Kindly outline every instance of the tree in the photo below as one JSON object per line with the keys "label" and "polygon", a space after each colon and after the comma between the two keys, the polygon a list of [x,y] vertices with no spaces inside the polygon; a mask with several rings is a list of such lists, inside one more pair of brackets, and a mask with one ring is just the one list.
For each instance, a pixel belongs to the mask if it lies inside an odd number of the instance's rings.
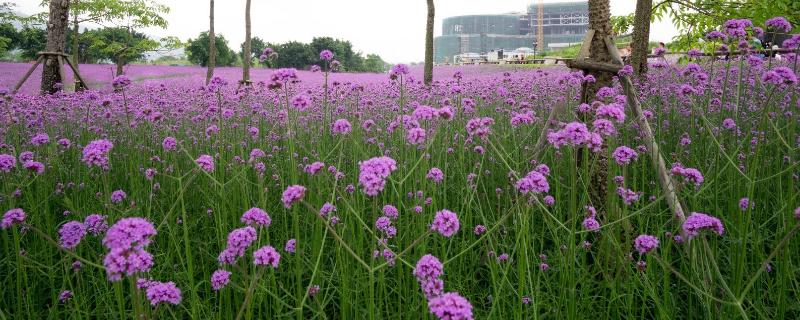
{"label": "tree", "polygon": [[19,33],[16,29],[11,23],[4,22],[0,24],[0,56],[3,56],[9,50],[13,48],[13,44],[19,43],[20,39]]}
{"label": "tree", "polygon": [[427,0],[427,25],[426,32],[425,55],[424,78],[424,82],[426,85],[430,85],[433,79],[433,43],[434,23],[435,11],[434,4],[434,0]]}
{"label": "tree", "polygon": [[216,63],[216,50],[214,24],[214,0],[210,0],[210,11],[209,18],[210,24],[208,36],[209,40],[208,47],[208,66],[206,78],[206,84],[207,86],[213,76]]}
{"label": "tree", "polygon": [[634,70],[635,74],[640,76],[647,72],[647,59],[649,52],[648,43],[649,45],[649,36],[652,11],[652,0],[637,0],[637,4],[635,13],[634,24],[632,51],[630,63]]}
{"label": "tree", "polygon": [[363,63],[363,71],[370,72],[383,72],[387,69],[388,63],[382,60],[380,56],[376,54],[368,54],[366,58]]}
{"label": "tree", "polygon": [[[89,48],[90,54],[101,57],[101,59],[108,59],[115,63],[116,67],[116,75],[120,75],[124,72],[123,68],[128,62],[143,59],[146,53],[159,50],[163,46],[159,42],[148,38],[145,34],[128,29],[124,27],[111,27],[86,31],[83,36],[89,37],[91,44]],[[165,44],[164,47],[173,47],[174,45]],[[174,41],[169,38],[164,38],[168,41]]]}
{"label": "tree", "polygon": [[[203,32],[195,39],[189,39],[186,43],[185,49],[186,51],[188,60],[194,64],[200,65],[206,67],[209,60],[209,49],[210,41],[208,32]],[[228,46],[227,40],[221,35],[215,35],[216,66],[231,66],[237,61],[236,54]]]}
{"label": "tree", "polygon": [[252,65],[254,58],[258,58],[267,46],[267,44],[263,40],[258,37],[253,37],[251,40],[251,48],[249,56],[244,53],[245,47],[245,43],[241,43],[239,54],[242,60],[249,59]]}
{"label": "tree", "polygon": [[[47,38],[45,48],[46,51],[64,53],[66,44],[66,32],[69,10],[70,0],[51,0],[49,6],[49,17],[47,25]],[[44,92],[54,93],[60,89],[55,84],[63,82],[61,71],[61,61],[53,56],[49,56],[44,60],[41,84],[41,91]]]}
{"label": "tree", "polygon": [[[588,4],[589,22],[589,29],[595,31],[589,49],[589,59],[595,62],[611,63],[612,59],[611,55],[605,41],[606,37],[612,35],[612,31],[610,21],[610,9],[609,0],[589,0]],[[593,154],[591,161],[592,165],[591,180],[589,190],[589,198],[591,205],[595,207],[599,213],[604,214],[607,191],[607,173],[608,165],[607,152],[604,150]],[[599,89],[603,87],[611,87],[613,74],[608,72],[589,70],[587,74],[592,75],[597,81],[583,83],[582,97],[581,101],[585,103],[591,103]],[[607,147],[604,143],[603,148]]]}
{"label": "tree", "polygon": [[772,0],[768,1],[760,0],[719,1],[697,0],[660,0],[653,7],[652,12],[654,19],[661,19],[668,16],[679,33],[672,41],[671,46],[680,49],[688,49],[698,44],[707,32],[718,27],[728,20],[733,19],[750,18],[755,26],[763,26],[767,19],[777,16],[784,16],[796,29],[800,22],[800,1],[794,0]]}
{"label": "tree", "polygon": [[318,52],[314,52],[311,46],[296,41],[292,41],[283,44],[277,49],[278,55],[275,61],[275,65],[281,67],[303,68],[313,63],[318,57]]}
{"label": "tree", "polygon": [[45,46],[47,41],[47,32],[44,30],[36,27],[26,26],[19,31],[19,42],[15,45],[11,44],[13,48],[22,50],[21,58],[28,60],[35,60],[37,57],[37,53],[45,50]]}
{"label": "tree", "polygon": [[[250,16],[251,0],[246,0],[245,17],[245,40],[244,47],[242,51],[244,53],[251,53],[251,23]],[[249,73],[251,59],[248,57],[247,59],[243,59],[243,70],[241,84],[249,84],[250,72]]]}

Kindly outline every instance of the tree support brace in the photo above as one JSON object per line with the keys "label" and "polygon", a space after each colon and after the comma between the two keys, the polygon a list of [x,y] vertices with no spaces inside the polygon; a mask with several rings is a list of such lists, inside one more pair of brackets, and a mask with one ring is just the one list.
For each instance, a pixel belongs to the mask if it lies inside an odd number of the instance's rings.
{"label": "tree support brace", "polygon": [[[607,49],[615,63],[598,62],[588,59],[589,47],[594,36],[594,30],[589,29],[577,58],[567,62],[567,66],[572,69],[608,72],[617,74],[626,97],[627,103],[631,108],[636,122],[642,132],[653,166],[657,173],[660,185],[664,191],[665,199],[675,219],[682,223],[686,220],[685,212],[676,191],[676,184],[667,170],[665,161],[660,152],[659,146],[654,137],[649,123],[643,112],[632,82],[628,76],[618,74],[624,64],[615,44],[612,36],[608,36],[604,39]],[[536,159],[546,143],[547,129],[555,119],[559,108],[554,107],[551,111],[548,121],[540,136],[535,149]]]}
{"label": "tree support brace", "polygon": [[48,52],[45,51],[37,53],[37,58],[36,62],[25,74],[15,86],[11,93],[13,97],[18,91],[40,64],[50,57],[56,59],[59,65],[59,74],[63,82],[65,79],[65,75],[63,65],[67,64],[74,73],[76,80],[76,89],[81,88],[89,88],[74,65],[69,59],[67,54],[59,52]]}

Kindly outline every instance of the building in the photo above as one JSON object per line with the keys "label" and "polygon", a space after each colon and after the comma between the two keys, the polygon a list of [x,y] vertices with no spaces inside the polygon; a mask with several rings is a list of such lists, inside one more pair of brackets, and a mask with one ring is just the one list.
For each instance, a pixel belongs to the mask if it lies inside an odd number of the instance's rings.
{"label": "building", "polygon": [[585,34],[588,27],[588,5],[586,0],[581,2],[564,2],[543,4],[543,12],[542,26],[543,42],[542,46],[537,46],[538,15],[538,5],[534,4],[528,7],[528,13],[518,13],[458,16],[445,18],[442,25],[442,35],[435,38],[434,47],[434,60],[438,63],[454,63],[454,56],[468,53],[486,56],[489,52],[500,50],[512,51],[518,48],[533,47],[540,49],[554,43],[556,47],[566,43],[580,42]]}

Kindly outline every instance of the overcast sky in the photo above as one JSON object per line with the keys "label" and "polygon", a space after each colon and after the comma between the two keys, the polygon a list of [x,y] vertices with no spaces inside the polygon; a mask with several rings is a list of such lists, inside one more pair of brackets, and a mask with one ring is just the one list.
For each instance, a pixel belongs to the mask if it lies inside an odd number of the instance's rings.
{"label": "overcast sky", "polygon": [[[329,36],[351,41],[355,49],[364,53],[377,53],[385,60],[393,63],[423,61],[424,43],[427,8],[425,0],[251,0],[252,34],[268,42],[283,42],[293,40],[308,42],[315,36]],[[167,16],[169,23],[168,29],[145,29],[145,33],[155,36],[176,36],[183,40],[196,37],[199,33],[208,29],[208,0],[157,0],[171,7],[171,11]],[[525,12],[532,0],[436,0],[436,26],[435,35],[441,35],[441,19],[452,16],[470,14],[490,14],[514,12]],[[217,33],[223,35],[237,51],[244,38],[244,16],[245,0],[216,0],[215,28]],[[677,32],[669,21],[658,21],[651,26],[651,41],[669,41]],[[20,12],[30,14],[43,11],[45,7],[40,7],[41,0],[11,0]],[[623,15],[635,11],[635,0],[611,0],[612,15]],[[544,2],[562,2],[552,0]]]}

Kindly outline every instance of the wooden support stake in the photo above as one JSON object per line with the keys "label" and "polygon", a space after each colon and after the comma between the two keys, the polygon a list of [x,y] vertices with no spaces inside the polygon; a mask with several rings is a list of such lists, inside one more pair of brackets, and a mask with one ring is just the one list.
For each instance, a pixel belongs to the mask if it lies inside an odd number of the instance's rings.
{"label": "wooden support stake", "polygon": [[73,72],[75,77],[80,83],[82,88],[84,89],[88,89],[88,85],[87,84],[81,76],[77,69],[73,64],[69,58],[70,57],[65,57],[67,58],[64,58],[70,68]]}
{"label": "wooden support stake", "polygon": [[578,56],[575,58],[579,59],[588,58],[590,55],[590,51],[591,43],[593,39],[595,33],[595,29],[589,29],[586,34],[580,49]]}
{"label": "wooden support stake", "polygon": [[11,96],[15,95],[21,87],[40,64],[43,62],[44,56],[40,55],[37,59],[35,64],[30,68],[29,69],[23,77],[15,86],[11,93]]}
{"label": "wooden support stake", "polygon": [[58,64],[58,71],[61,79],[62,89],[65,84],[65,82],[66,78],[64,70],[64,58],[60,55],[56,57],[56,60]]}
{"label": "wooden support stake", "polygon": [[[685,219],[685,213],[676,192],[675,183],[669,174],[663,156],[661,155],[659,146],[655,139],[648,121],[644,115],[632,82],[627,75],[619,76],[628,105],[630,105],[636,121],[644,136],[645,143],[648,149],[654,168],[657,172],[660,184],[665,193],[665,198],[675,218],[682,223]],[[607,48],[610,52],[616,51],[616,47],[610,37],[606,37],[605,41]],[[614,60],[621,64],[622,60],[617,52],[616,56],[612,53]]]}

